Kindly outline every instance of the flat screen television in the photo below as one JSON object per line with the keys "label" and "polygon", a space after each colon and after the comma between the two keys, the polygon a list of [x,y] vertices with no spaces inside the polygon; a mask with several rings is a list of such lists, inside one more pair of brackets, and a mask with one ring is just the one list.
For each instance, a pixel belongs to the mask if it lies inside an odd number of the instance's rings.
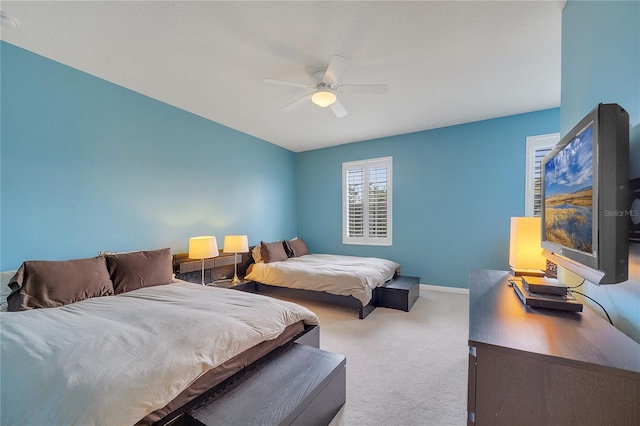
{"label": "flat screen television", "polygon": [[599,104],[574,127],[560,141],[542,160],[542,234],[541,243],[545,257],[596,284],[611,284],[628,280],[628,254],[629,130],[629,114],[617,104]]}

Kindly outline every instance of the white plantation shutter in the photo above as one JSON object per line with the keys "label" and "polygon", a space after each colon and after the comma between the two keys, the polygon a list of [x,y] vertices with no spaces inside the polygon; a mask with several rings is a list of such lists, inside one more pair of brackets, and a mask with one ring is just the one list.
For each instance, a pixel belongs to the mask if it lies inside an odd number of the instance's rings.
{"label": "white plantation shutter", "polygon": [[381,158],[343,163],[343,244],[380,245],[392,245],[392,157]]}
{"label": "white plantation shutter", "polygon": [[542,199],[541,176],[542,178],[541,161],[560,139],[560,135],[556,133],[546,135],[527,137],[526,142],[526,159],[525,182],[525,216],[541,216]]}
{"label": "white plantation shutter", "polygon": [[372,238],[385,238],[387,235],[387,168],[383,166],[373,167],[368,170],[369,174],[369,210],[368,215],[369,219],[368,236]]}
{"label": "white plantation shutter", "polygon": [[541,188],[541,162],[544,157],[552,150],[552,146],[547,146],[535,149],[534,155],[533,188],[533,216],[541,216],[542,191]]}
{"label": "white plantation shutter", "polygon": [[347,186],[348,190],[347,201],[347,210],[348,236],[353,237],[360,238],[364,236],[364,187],[365,183],[364,178],[365,169],[354,169],[347,171]]}

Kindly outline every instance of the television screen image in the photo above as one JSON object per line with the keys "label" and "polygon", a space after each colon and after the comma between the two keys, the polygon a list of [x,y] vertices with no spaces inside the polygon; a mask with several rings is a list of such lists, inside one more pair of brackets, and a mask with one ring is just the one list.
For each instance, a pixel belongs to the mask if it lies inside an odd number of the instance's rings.
{"label": "television screen image", "polygon": [[593,123],[591,123],[549,161],[545,165],[545,227],[545,240],[591,254],[593,249]]}

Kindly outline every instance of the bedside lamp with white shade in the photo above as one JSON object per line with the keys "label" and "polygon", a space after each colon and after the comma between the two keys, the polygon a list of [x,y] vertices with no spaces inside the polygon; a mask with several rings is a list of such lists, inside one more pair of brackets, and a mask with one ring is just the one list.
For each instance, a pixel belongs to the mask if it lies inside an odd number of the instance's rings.
{"label": "bedside lamp with white shade", "polygon": [[542,255],[541,238],[541,217],[511,217],[510,238],[509,264],[514,275],[535,275],[542,276],[546,267],[546,258]]}
{"label": "bedside lamp with white shade", "polygon": [[210,258],[218,256],[219,252],[216,239],[214,236],[199,236],[197,237],[193,237],[189,239],[189,250],[188,257],[192,259],[201,259],[202,263],[201,280],[201,284],[204,285],[204,259]]}
{"label": "bedside lamp with white shade", "polygon": [[229,235],[225,236],[223,249],[225,253],[234,253],[234,276],[232,280],[232,284],[236,284],[240,281],[237,276],[237,263],[236,259],[237,253],[243,253],[249,251],[248,242],[248,237],[245,235]]}

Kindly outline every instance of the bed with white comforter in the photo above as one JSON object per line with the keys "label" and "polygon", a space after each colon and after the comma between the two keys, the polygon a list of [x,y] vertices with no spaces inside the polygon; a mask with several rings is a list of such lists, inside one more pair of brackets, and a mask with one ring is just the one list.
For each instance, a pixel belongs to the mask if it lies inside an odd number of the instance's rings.
{"label": "bed with white comforter", "polygon": [[0,416],[2,424],[50,425],[55,424],[110,425],[132,425],[153,411],[163,407],[204,373],[263,341],[276,338],[286,327],[299,321],[312,325],[319,323],[314,313],[298,305],[258,295],[182,282],[143,288],[114,296],[96,297],[59,307],[18,312],[0,312],[1,387]]}
{"label": "bed with white comforter", "polygon": [[250,272],[246,275],[244,279],[275,286],[326,292],[335,295],[352,296],[359,300],[363,306],[371,302],[373,289],[391,279],[400,267],[398,263],[386,259],[326,254],[310,254],[297,257],[292,257],[287,260],[269,263],[260,262],[253,264]]}

